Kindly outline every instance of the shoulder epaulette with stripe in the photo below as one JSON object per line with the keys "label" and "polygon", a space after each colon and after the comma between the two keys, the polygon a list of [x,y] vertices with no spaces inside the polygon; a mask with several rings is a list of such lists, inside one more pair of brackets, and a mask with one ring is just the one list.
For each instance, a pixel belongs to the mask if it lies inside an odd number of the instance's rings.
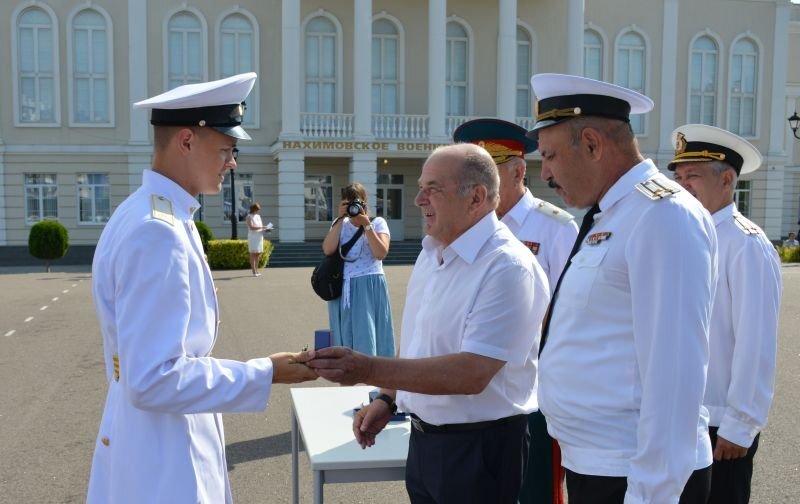
{"label": "shoulder epaulette with stripe", "polygon": [[747,235],[756,235],[760,233],[760,228],[755,224],[743,216],[741,213],[735,212],[733,215],[733,220],[737,227]]}
{"label": "shoulder epaulette with stripe", "polygon": [[568,212],[546,201],[540,201],[534,208],[538,211],[556,220],[562,224],[568,223],[574,220],[574,217]]}
{"label": "shoulder epaulette with stripe", "polygon": [[174,226],[174,214],[172,204],[172,202],[163,196],[153,194],[151,195],[152,213],[153,218],[164,221]]}
{"label": "shoulder epaulette with stripe", "polygon": [[682,189],[678,184],[665,178],[660,177],[658,178],[652,178],[636,185],[636,189],[642,194],[648,198],[654,201],[673,196],[675,194],[681,191]]}

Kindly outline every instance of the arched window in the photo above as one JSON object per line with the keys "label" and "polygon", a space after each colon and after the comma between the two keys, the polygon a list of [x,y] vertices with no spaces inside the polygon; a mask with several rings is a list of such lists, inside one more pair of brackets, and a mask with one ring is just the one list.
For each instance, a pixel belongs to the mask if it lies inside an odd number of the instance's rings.
{"label": "arched window", "polygon": [[110,63],[110,34],[106,19],[102,14],[93,9],[85,9],[76,14],[72,20],[71,57],[71,121],[77,125],[102,124],[111,124],[112,93]]}
{"label": "arched window", "polygon": [[[638,33],[634,31],[629,31],[618,39],[616,52],[617,58],[615,69],[615,83],[645,95],[646,77],[646,46],[644,38]],[[631,126],[635,134],[645,134],[644,115],[638,114],[631,116]]]}
{"label": "arched window", "polygon": [[400,39],[397,27],[387,19],[383,18],[373,21],[372,32],[372,114],[397,114],[399,110],[399,57]]}
{"label": "arched window", "polygon": [[206,60],[202,26],[200,19],[192,13],[187,11],[181,11],[171,17],[168,24],[168,88],[171,89],[181,85],[205,81],[204,61]]}
{"label": "arched window", "polygon": [[759,49],[751,38],[742,38],[735,43],[732,50],[729,81],[729,105],[728,128],[731,132],[748,137],[754,137],[756,133],[757,103],[757,84],[759,72]]}
{"label": "arched window", "polygon": [[20,13],[16,22],[16,30],[17,106],[17,121],[24,125],[47,124],[58,124],[58,65],[54,18],[43,9],[38,7],[30,7]]}
{"label": "arched window", "polygon": [[689,122],[716,125],[717,99],[717,82],[719,51],[717,44],[710,36],[705,35],[696,39],[692,45],[691,51],[690,66]]}
{"label": "arched window", "polygon": [[468,84],[469,39],[465,28],[457,22],[452,21],[447,23],[446,32],[446,115],[467,116]]}
{"label": "arched window", "polygon": [[530,84],[530,78],[533,73],[533,52],[534,50],[532,37],[528,31],[518,25],[517,30],[517,56],[516,79],[516,117],[529,117],[533,115],[533,105],[532,90]]}
{"label": "arched window", "polygon": [[[257,37],[251,19],[240,13],[234,13],[225,17],[222,21],[219,28],[219,66],[220,78],[226,77],[252,71],[257,71],[256,60]],[[246,100],[246,108],[243,120],[244,125],[255,126],[258,115],[258,98],[257,87],[256,86]]]}
{"label": "arched window", "polygon": [[308,22],[305,31],[305,103],[307,112],[314,112],[333,113],[337,111],[337,54],[338,32],[333,22],[323,16],[318,16]]}
{"label": "arched window", "polygon": [[584,29],[584,36],[583,61],[583,76],[597,80],[603,80],[603,70],[604,66],[603,55],[604,51],[603,44],[603,40],[600,34],[596,31],[592,29]]}

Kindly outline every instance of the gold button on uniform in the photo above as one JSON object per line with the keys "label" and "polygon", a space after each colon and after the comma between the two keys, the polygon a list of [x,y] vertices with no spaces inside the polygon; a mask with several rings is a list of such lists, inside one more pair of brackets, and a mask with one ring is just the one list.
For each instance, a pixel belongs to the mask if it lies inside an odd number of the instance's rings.
{"label": "gold button on uniform", "polygon": [[103,437],[101,440],[102,444],[106,446],[108,446],[110,445],[110,441],[108,437]]}

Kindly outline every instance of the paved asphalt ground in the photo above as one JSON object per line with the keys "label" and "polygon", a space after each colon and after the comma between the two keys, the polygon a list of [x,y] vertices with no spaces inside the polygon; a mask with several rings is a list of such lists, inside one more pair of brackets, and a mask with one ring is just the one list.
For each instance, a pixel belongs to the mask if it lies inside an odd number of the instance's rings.
{"label": "paved asphalt ground", "polygon": [[[94,444],[106,390],[102,359],[102,343],[91,299],[91,279],[88,267],[55,267],[53,272],[0,267],[0,463],[0,503],[83,503]],[[215,272],[221,307],[221,336],[213,354],[218,357],[246,359],[279,351],[300,349],[304,344],[313,344],[313,329],[327,327],[326,305],[311,292],[309,284],[310,268],[266,269],[262,277],[254,278],[245,271]],[[762,436],[754,479],[753,503],[800,503],[800,336],[800,267],[788,266],[783,268],[784,282],[777,388],[769,425]],[[290,410],[288,386],[275,386],[267,412],[225,415],[228,460],[234,497],[237,503],[287,503],[291,501]],[[372,503],[391,504],[408,502],[402,482],[325,485],[327,503]],[[396,326],[398,326],[410,267],[406,266],[386,267]],[[301,503],[311,502],[311,472],[305,454],[301,454]],[[327,386],[323,380],[302,386]]]}

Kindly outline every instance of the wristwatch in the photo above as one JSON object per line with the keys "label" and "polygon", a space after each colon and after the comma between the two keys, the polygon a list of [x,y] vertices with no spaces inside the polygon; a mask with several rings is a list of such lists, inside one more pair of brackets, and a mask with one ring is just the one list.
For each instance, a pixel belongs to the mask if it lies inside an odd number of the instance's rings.
{"label": "wristwatch", "polygon": [[387,403],[389,406],[392,414],[395,414],[397,411],[397,405],[393,399],[388,395],[384,393],[378,395],[375,399],[376,400],[381,400]]}
{"label": "wristwatch", "polygon": [[364,232],[368,231],[372,229],[373,229],[371,223],[364,226]]}

